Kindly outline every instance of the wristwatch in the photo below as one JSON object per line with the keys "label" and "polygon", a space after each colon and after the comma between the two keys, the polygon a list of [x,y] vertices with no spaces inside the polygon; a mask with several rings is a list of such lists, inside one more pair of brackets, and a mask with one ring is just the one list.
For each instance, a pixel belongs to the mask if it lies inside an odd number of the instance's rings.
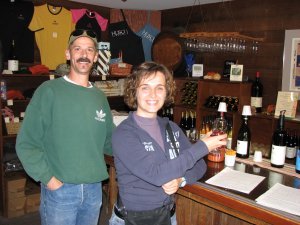
{"label": "wristwatch", "polygon": [[182,182],[181,180],[180,186],[181,188],[185,186],[187,183],[185,177],[182,177]]}

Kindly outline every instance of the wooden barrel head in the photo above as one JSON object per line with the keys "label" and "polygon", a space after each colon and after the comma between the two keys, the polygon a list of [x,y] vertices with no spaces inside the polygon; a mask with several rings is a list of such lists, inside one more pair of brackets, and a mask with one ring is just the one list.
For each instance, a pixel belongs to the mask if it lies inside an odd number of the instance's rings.
{"label": "wooden barrel head", "polygon": [[160,63],[164,65],[169,69],[172,71],[175,71],[179,65],[180,65],[183,57],[183,50],[181,42],[179,36],[176,34],[171,32],[163,31],[157,35],[153,43],[152,48],[152,57],[153,61]]}

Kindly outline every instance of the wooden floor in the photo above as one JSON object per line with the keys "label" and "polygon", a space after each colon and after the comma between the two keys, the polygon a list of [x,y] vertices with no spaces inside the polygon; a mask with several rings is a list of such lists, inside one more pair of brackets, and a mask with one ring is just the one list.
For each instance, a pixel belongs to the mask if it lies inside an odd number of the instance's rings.
{"label": "wooden floor", "polygon": [[[0,216],[0,225],[41,225],[39,213],[37,212],[33,212],[35,213],[24,214],[26,215],[9,219]],[[99,220],[98,225],[108,225],[109,217],[110,219],[111,214],[108,210],[107,205],[107,199],[105,194],[103,194],[103,203]]]}

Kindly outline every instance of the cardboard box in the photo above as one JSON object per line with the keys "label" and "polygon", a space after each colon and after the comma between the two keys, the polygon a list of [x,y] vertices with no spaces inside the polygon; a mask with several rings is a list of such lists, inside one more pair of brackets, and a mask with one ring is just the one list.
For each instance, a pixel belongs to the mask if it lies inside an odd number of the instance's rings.
{"label": "cardboard box", "polygon": [[22,210],[8,210],[7,213],[7,218],[10,218],[17,217],[21,216],[25,214],[24,209],[20,209]]}
{"label": "cardboard box", "polygon": [[8,178],[6,181],[6,188],[7,192],[13,193],[18,192],[24,192],[25,190],[26,178],[24,177],[17,177],[15,178]]}
{"label": "cardboard box", "polygon": [[8,190],[7,194],[7,198],[8,200],[12,200],[16,198],[25,197],[25,191],[23,190],[24,191],[13,192],[9,192]]}
{"label": "cardboard box", "polygon": [[24,210],[25,206],[26,198],[24,195],[24,197],[16,198],[8,200],[7,205],[8,212],[9,211],[13,211]]}
{"label": "cardboard box", "polygon": [[35,212],[39,210],[40,200],[40,193],[36,193],[36,194],[27,195],[25,207],[25,211],[26,213]]}

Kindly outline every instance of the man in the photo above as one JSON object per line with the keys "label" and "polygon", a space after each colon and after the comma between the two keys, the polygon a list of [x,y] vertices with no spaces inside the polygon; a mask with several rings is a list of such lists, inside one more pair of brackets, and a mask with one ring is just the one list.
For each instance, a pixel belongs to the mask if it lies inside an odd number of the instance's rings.
{"label": "man", "polygon": [[75,30],[70,35],[66,57],[71,66],[69,74],[57,79],[45,82],[37,89],[26,111],[26,116],[17,138],[17,153],[27,173],[35,180],[41,182],[41,197],[40,212],[42,225],[97,225],[102,199],[101,181],[108,178],[106,166],[104,159],[104,154],[111,154],[111,135],[113,127],[113,123],[109,104],[103,92],[93,86],[89,81],[89,75],[93,65],[98,56],[96,35],[91,30]]}

